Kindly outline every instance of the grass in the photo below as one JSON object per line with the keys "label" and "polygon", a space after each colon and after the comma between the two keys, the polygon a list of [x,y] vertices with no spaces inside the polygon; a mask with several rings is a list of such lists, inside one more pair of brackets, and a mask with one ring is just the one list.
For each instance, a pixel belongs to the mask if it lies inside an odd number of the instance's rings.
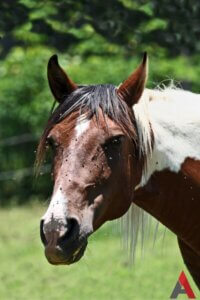
{"label": "grass", "polygon": [[[3,209],[0,212],[1,227],[0,228],[0,299],[7,300],[21,300],[25,299],[36,300],[51,300],[63,299],[84,300],[113,299],[117,300],[152,299],[169,299],[171,293],[177,281],[180,272],[184,270],[197,297],[199,294],[191,278],[182,261],[176,241],[175,236],[169,232],[166,234],[163,247],[162,246],[162,237],[158,235],[156,248],[152,249],[152,243],[149,244],[143,258],[138,250],[136,263],[131,267],[128,265],[126,257],[120,248],[119,237],[116,231],[113,230],[113,223],[106,225],[91,237],[88,248],[84,257],[81,261],[71,266],[53,266],[47,263],[43,253],[43,248],[40,241],[39,234],[39,220],[46,208],[39,205],[30,207],[26,207]],[[177,299],[187,299],[187,295],[181,295]]]}

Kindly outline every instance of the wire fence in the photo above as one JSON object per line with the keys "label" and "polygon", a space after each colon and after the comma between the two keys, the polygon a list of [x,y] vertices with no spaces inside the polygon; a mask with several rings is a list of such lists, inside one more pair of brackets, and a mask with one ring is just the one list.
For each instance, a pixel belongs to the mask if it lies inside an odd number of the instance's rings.
{"label": "wire fence", "polygon": [[[33,134],[26,133],[25,134],[14,136],[4,139],[0,141],[0,147],[11,147],[16,145],[25,144],[30,142],[34,142],[38,141],[39,135],[40,134],[31,135]],[[0,181],[15,180],[20,180],[28,176],[33,176],[34,174],[34,168],[33,166],[31,167],[23,168],[16,170],[11,170],[0,172]],[[40,174],[46,174],[50,172],[50,168],[51,168],[49,164],[47,164],[42,167],[41,166]]]}
{"label": "wire fence", "polygon": [[21,144],[34,141],[37,141],[39,137],[39,134],[34,135],[27,133],[25,134],[19,135],[10,137],[2,140],[0,140],[0,147],[3,146],[12,146]]}
{"label": "wire fence", "polygon": [[[33,176],[34,174],[34,168],[32,167],[28,168],[24,168],[17,170],[13,171],[15,170],[0,172],[0,181],[13,180],[20,180],[25,177],[29,176]],[[51,167],[48,163],[47,165],[42,166],[40,171],[40,175],[42,175],[46,174],[50,172]]]}

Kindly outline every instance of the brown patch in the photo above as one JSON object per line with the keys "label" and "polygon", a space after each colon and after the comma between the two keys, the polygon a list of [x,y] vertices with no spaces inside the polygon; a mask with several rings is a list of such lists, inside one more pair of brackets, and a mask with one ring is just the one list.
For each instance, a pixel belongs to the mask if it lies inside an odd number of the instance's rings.
{"label": "brown patch", "polygon": [[199,215],[200,209],[200,187],[193,180],[193,179],[180,172],[176,174],[166,170],[161,172],[157,172],[152,175],[145,187],[139,189],[135,192],[134,201],[136,204],[148,212],[171,230],[197,253],[200,254],[200,219]]}
{"label": "brown patch", "polygon": [[193,180],[196,184],[200,185],[200,161],[194,160],[196,159],[189,158],[188,157],[182,165],[181,169],[183,173],[193,179]]}
{"label": "brown patch", "polygon": [[[36,173],[38,174],[39,170],[45,156],[46,152],[49,148],[48,137],[50,137],[49,133],[52,129],[52,136],[55,140],[59,137],[59,132],[64,132],[65,134],[65,138],[66,142],[69,142],[73,133],[73,130],[75,126],[76,122],[77,119],[79,115],[79,111],[73,111],[68,117],[63,120],[63,122],[58,123],[55,130],[54,130],[56,123],[50,118],[44,131],[40,139],[39,144],[37,149],[35,165],[36,169]],[[54,136],[53,132],[56,132],[55,136]],[[57,130],[58,127],[61,131]]]}

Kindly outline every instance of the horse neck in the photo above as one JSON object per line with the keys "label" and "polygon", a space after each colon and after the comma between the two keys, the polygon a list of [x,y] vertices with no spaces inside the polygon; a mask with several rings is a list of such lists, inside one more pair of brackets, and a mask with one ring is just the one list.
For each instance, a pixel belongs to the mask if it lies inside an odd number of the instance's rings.
{"label": "horse neck", "polygon": [[200,149],[199,145],[200,133],[200,96],[188,92],[172,90],[158,91],[146,90],[144,96],[152,99],[148,104],[148,116],[151,126],[154,138],[154,143],[151,151],[147,155],[147,161],[139,184],[135,190],[134,202],[155,217],[194,248],[195,250],[200,251],[200,238],[197,232],[200,230],[199,217],[200,202],[199,199],[200,188],[190,175],[191,165],[187,168],[188,172],[184,172],[184,167],[189,159],[195,159],[195,163],[199,163],[200,159]]}
{"label": "horse neck", "polygon": [[[147,129],[146,120],[144,125],[140,122],[139,126],[143,126],[143,139],[140,138],[140,143],[144,142],[146,138],[148,145],[152,144],[150,136],[150,130],[152,130],[153,136],[153,145],[151,151],[146,150],[146,167],[143,171],[140,186],[145,185],[154,172],[167,169],[178,174],[187,158],[192,158],[200,162],[200,149],[199,145],[200,131],[200,95],[181,90],[167,89],[163,91],[153,90],[145,90],[144,94],[141,105],[145,105],[145,115],[143,119],[147,119],[151,127]],[[147,138],[144,137],[146,134]]]}

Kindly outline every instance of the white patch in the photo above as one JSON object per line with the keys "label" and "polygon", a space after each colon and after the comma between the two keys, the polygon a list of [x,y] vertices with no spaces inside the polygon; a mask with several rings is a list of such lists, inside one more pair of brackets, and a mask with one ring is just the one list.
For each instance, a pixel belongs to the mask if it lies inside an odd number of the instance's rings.
{"label": "white patch", "polygon": [[51,201],[47,210],[45,214],[42,219],[44,220],[44,233],[49,232],[53,230],[57,230],[62,233],[63,226],[64,228],[66,224],[67,212],[67,202],[68,202],[66,197],[63,193],[61,187],[59,187],[53,195],[51,199]]}
{"label": "white patch", "polygon": [[81,115],[77,120],[76,126],[75,129],[76,133],[76,137],[79,138],[89,127],[90,121],[85,118],[84,119]]}
{"label": "white patch", "polygon": [[[171,88],[167,88],[163,91],[157,90],[145,90],[143,98],[152,98],[149,102],[145,101],[146,104],[145,113],[143,108],[137,108],[141,105],[144,108],[144,101],[138,102],[136,111],[138,115],[136,120],[139,128],[140,142],[146,143],[148,145],[149,141],[150,131],[147,124],[150,122],[154,135],[155,140],[154,147],[147,157],[147,166],[143,173],[143,175],[139,186],[144,186],[154,172],[168,169],[174,172],[178,172],[181,168],[181,166],[187,157],[193,158],[200,161],[200,95],[182,90]],[[145,150],[147,146],[143,146]]]}

